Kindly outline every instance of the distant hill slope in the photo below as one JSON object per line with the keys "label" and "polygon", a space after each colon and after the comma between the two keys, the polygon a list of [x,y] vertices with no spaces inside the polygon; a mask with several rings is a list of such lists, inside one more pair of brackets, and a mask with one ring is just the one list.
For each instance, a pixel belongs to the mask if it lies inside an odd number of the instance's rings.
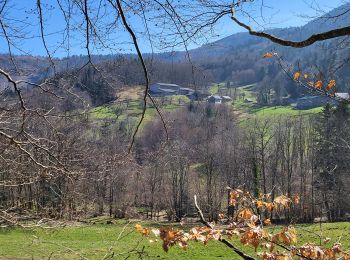
{"label": "distant hill slope", "polygon": [[[280,46],[266,39],[250,35],[246,32],[241,33],[237,33],[224,38],[212,43],[207,44],[192,50],[190,52],[192,59],[197,60],[202,60],[208,57],[216,57],[225,55],[229,55],[236,52],[243,52],[247,50],[253,50],[262,51],[256,47],[261,47],[265,49],[270,49],[279,47]],[[336,8],[320,17],[309,22],[303,26],[299,27],[281,28],[272,29],[265,31],[282,38],[293,40],[302,40],[314,34],[350,25],[350,12],[347,13],[338,17],[337,16],[344,13],[344,10],[350,9],[350,2]],[[160,57],[167,59],[173,58],[176,60],[187,58],[184,52],[176,52],[174,53],[169,53],[161,54]],[[312,47],[315,47],[320,44],[316,44]],[[281,47],[289,50],[290,48]],[[327,42],[333,42],[331,40]]]}
{"label": "distant hill slope", "polygon": [[[276,93],[283,96],[289,95],[294,96],[299,96],[305,91],[302,89],[297,89],[294,83],[286,77],[275,61],[267,61],[261,58],[264,53],[272,51],[276,51],[287,63],[294,64],[295,69],[299,68],[305,71],[321,71],[326,79],[333,78],[337,80],[338,91],[349,91],[350,73],[350,62],[343,64],[346,59],[350,59],[350,41],[349,37],[342,37],[330,40],[319,42],[305,48],[299,49],[281,46],[263,38],[252,36],[247,33],[237,33],[219,40],[215,42],[190,51],[192,61],[201,64],[202,68],[209,73],[216,82],[230,81],[235,85],[249,84],[257,82],[260,88],[271,89]],[[285,39],[298,40],[303,40],[314,34],[350,25],[350,12],[338,17],[337,16],[345,11],[350,9],[350,3],[347,3],[316,19],[311,21],[303,26],[283,29],[273,29],[268,31],[269,33]],[[174,57],[166,57],[170,59],[180,60],[185,58],[183,53],[176,53]]]}
{"label": "distant hill slope", "polygon": [[[241,85],[255,83],[264,91],[271,90],[279,96],[300,96],[304,91],[296,88],[294,83],[287,79],[277,64],[271,60],[267,61],[261,58],[264,53],[273,50],[278,52],[287,61],[294,64],[299,64],[300,68],[306,70],[317,67],[329,77],[336,78],[339,91],[348,91],[348,82],[350,82],[350,68],[347,63],[336,70],[336,74],[332,73],[345,58],[350,58],[350,54],[348,50],[349,39],[345,38],[329,40],[301,49],[280,46],[262,38],[252,36],[247,33],[238,33],[189,51],[193,62],[202,69],[193,81],[191,71],[184,52],[164,53],[154,55],[158,62],[150,70],[152,74],[152,81],[170,82],[185,85],[196,84],[201,87],[212,82],[229,82],[235,85]],[[328,20],[329,17],[334,17],[350,8],[350,2],[337,8],[317,19],[311,21],[303,26],[283,29],[272,29],[267,32],[286,39],[298,40],[305,39],[311,35],[350,24],[350,12],[335,19]],[[93,57],[102,69],[108,72],[108,77],[113,77],[115,82],[120,82],[125,85],[143,85],[144,81],[142,73],[137,73],[141,68],[135,55],[113,55],[105,56],[101,55]],[[47,69],[49,64],[47,60],[41,57],[20,56],[16,58],[17,66],[23,70],[22,76],[38,82],[53,73]],[[86,56],[74,56],[64,60],[55,60],[59,71],[75,68],[83,65],[87,60]],[[12,68],[7,55],[0,55],[0,66],[7,68]],[[151,54],[145,54],[146,60]]]}

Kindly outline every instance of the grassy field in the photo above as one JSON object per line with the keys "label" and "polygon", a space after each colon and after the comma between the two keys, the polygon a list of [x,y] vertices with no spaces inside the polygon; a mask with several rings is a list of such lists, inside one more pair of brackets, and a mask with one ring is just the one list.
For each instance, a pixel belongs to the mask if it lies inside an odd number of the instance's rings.
{"label": "grassy field", "polygon": [[[142,107],[144,91],[142,87],[137,86],[135,87],[130,87],[119,92],[118,93],[118,99],[113,103],[106,105],[96,107],[90,110],[91,119],[95,120],[112,119],[125,120],[127,117],[132,120],[136,121],[140,118],[142,111]],[[185,96],[181,95],[176,95],[178,96],[165,97],[162,105],[160,98],[154,97],[161,110],[165,112],[170,112],[182,107],[189,102],[189,98]],[[149,121],[156,117],[157,113],[155,108],[151,105],[151,101],[149,99],[148,102],[149,106],[146,111],[144,123]]]}
{"label": "grassy field", "polygon": [[[245,116],[249,117],[254,116],[263,118],[285,116],[283,115],[291,116],[304,115],[317,113],[321,111],[323,107],[312,108],[314,109],[302,110],[295,109],[291,106],[263,106],[259,107],[257,104],[255,84],[249,84],[251,85],[240,86],[231,88],[231,93],[236,88],[238,93],[240,97],[231,104],[235,111],[244,112]],[[226,93],[230,91],[223,82],[219,84],[213,84],[210,89],[210,93],[215,94]]]}
{"label": "grassy field", "polygon": [[[252,118],[277,118],[283,116],[291,116],[315,114],[321,111],[322,107],[306,110],[299,110],[295,109],[291,106],[266,106],[258,107],[256,101],[255,84],[236,87],[241,98],[236,99],[232,104],[232,108],[240,115],[242,121]],[[98,122],[104,119],[115,119],[119,121],[124,120],[127,118],[132,122],[137,122],[141,116],[142,108],[143,88],[139,86],[129,87],[118,92],[118,100],[110,104],[94,108],[90,110],[91,119]],[[189,97],[179,95],[162,98],[155,98],[160,107],[163,112],[171,112],[183,107],[190,102]],[[225,82],[218,84],[213,84],[209,90],[213,94],[225,95],[236,92],[234,87],[227,89]],[[157,114],[156,109],[151,106],[147,108],[144,123],[146,123],[156,118]]]}
{"label": "grassy field", "polygon": [[272,107],[264,107],[252,109],[250,113],[260,118],[267,118],[283,116],[287,115],[288,116],[309,115],[310,115],[321,112],[322,111],[322,107],[318,107],[310,109],[304,110],[297,110],[290,106],[274,106]]}
{"label": "grassy field", "polygon": [[[142,237],[134,231],[134,223],[130,223],[125,221],[118,221],[117,223],[109,225],[105,224],[100,224],[48,229],[39,228],[29,229],[21,229],[17,228],[11,229],[0,229],[0,259],[80,259],[84,258],[93,259],[102,259],[113,254],[115,259],[137,259],[138,255],[137,252],[144,251],[146,257],[142,259],[240,259],[220,242],[209,242],[208,246],[204,246],[200,243],[192,242],[186,252],[178,247],[172,247],[168,253],[163,252],[160,242],[153,243],[149,243],[149,238]],[[319,236],[332,238],[329,245],[336,242],[342,243],[343,248],[350,248],[350,223],[330,223],[326,224],[322,224],[322,230],[319,224],[302,225],[298,225],[298,244],[300,245],[306,242],[312,242],[319,245],[320,240]],[[254,255],[254,251],[251,247],[239,246],[247,253]],[[155,226],[155,224],[147,223],[143,224],[147,226]],[[279,229],[281,227],[274,227],[272,231]]]}
{"label": "grassy field", "polygon": [[313,115],[322,111],[322,107],[318,107],[310,109],[302,110],[295,109],[291,106],[264,106],[258,107],[256,101],[256,97],[254,88],[255,84],[251,85],[238,87],[240,93],[244,95],[244,97],[234,101],[233,104],[233,108],[237,111],[244,112],[244,119],[249,118],[277,118],[283,116]]}

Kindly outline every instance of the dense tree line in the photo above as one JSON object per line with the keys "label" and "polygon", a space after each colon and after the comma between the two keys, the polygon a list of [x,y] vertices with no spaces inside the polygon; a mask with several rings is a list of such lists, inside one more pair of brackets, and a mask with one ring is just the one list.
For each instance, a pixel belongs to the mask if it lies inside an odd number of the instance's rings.
{"label": "dense tree line", "polygon": [[[258,196],[262,193],[270,193],[272,198],[285,194],[291,197],[300,195],[300,204],[292,207],[281,214],[271,213],[273,219],[284,221],[312,221],[315,217],[327,216],[330,221],[346,219],[350,210],[348,194],[349,190],[347,162],[349,158],[349,114],[347,105],[341,104],[336,108],[327,105],[320,115],[310,116],[280,117],[268,119],[253,119],[241,122],[226,105],[216,106],[199,103],[166,115],[168,119],[169,142],[166,141],[162,123],[155,121],[147,124],[138,138],[134,155],[125,156],[135,122],[127,117],[117,121],[105,120],[99,125],[86,114],[73,117],[64,117],[41,128],[32,127],[40,122],[41,117],[34,117],[26,125],[32,136],[42,136],[36,143],[25,142],[19,146],[9,146],[5,139],[1,142],[2,150],[0,178],[0,207],[5,214],[2,220],[10,221],[6,214],[23,218],[40,217],[77,218],[107,214],[113,217],[143,217],[154,218],[165,217],[170,220],[180,221],[184,218],[194,216],[193,195],[198,195],[206,215],[212,220],[217,220],[219,214],[225,212],[229,218],[235,211],[228,204],[228,187],[244,189]],[[34,158],[24,153],[21,147],[31,152]],[[44,147],[50,147],[49,153]]]}
{"label": "dense tree line", "polygon": [[[254,1],[228,2],[224,5],[218,1],[177,1],[143,2],[131,1],[127,3],[107,1],[98,8],[94,2],[86,1],[66,1],[64,5],[43,6],[40,1],[34,1],[34,13],[30,6],[23,8],[35,23],[12,18],[8,1],[3,1],[1,11],[2,35],[9,55],[1,57],[5,65],[0,70],[1,78],[0,149],[0,220],[8,224],[14,224],[18,218],[48,217],[71,218],[107,214],[116,217],[128,217],[142,213],[151,218],[164,214],[168,219],[178,221],[193,215],[192,196],[198,194],[209,220],[217,220],[219,213],[227,210],[228,217],[232,216],[235,209],[228,206],[228,188],[241,188],[256,195],[269,192],[272,199],[282,193],[292,197],[300,194],[300,206],[287,209],[281,214],[271,213],[272,219],[309,221],[318,216],[327,216],[331,221],[345,218],[349,211],[347,166],[349,143],[347,107],[341,104],[335,109],[327,106],[321,116],[258,119],[240,122],[228,107],[193,103],[187,108],[167,115],[169,140],[165,143],[164,122],[152,122],[140,129],[134,153],[127,153],[135,123],[130,117],[121,114],[119,108],[114,110],[118,119],[97,121],[91,119],[86,108],[113,101],[117,88],[132,85],[146,85],[142,109],[147,107],[147,88],[152,81],[166,81],[192,87],[206,88],[211,82],[226,81],[228,86],[259,83],[258,103],[278,103],[282,97],[298,97],[303,93],[288,81],[276,63],[261,59],[262,54],[276,47],[265,40],[248,38],[249,34],[238,34],[218,42],[225,48],[204,48],[172,55],[142,55],[139,46],[142,33],[132,29],[135,17],[146,28],[162,28],[148,34],[150,45],[155,39],[160,47],[171,48],[205,38],[218,20],[225,16],[252,34],[285,46],[307,47],[301,50],[279,49],[275,50],[291,64],[292,70],[296,68],[313,75],[320,80],[332,78],[340,91],[348,91],[346,84],[348,80],[347,38],[341,38],[349,34],[348,12],[342,12],[347,5],[340,7],[325,32],[319,32],[320,23],[316,20],[301,28],[257,32],[240,21],[240,14],[251,15],[240,8]],[[44,60],[14,56],[13,50],[26,39],[25,33],[32,35],[31,29],[35,32],[32,37],[40,37],[48,59],[29,74],[32,64]],[[48,8],[60,12],[64,27],[57,33],[63,38],[55,50],[47,45],[45,19],[49,19]],[[119,43],[112,34],[124,33],[125,29],[131,38],[138,55],[93,56],[94,51],[104,49],[116,54],[115,47],[124,44],[124,36]],[[70,49],[83,47],[88,55],[56,60],[53,55],[59,48],[70,57]],[[22,67],[30,68],[24,73],[16,70],[16,57]],[[70,33],[83,41],[70,42]],[[304,33],[312,34],[305,41]],[[345,20],[338,24],[339,16]],[[16,28],[28,28],[27,32]]]}
{"label": "dense tree line", "polygon": [[[349,210],[349,205],[346,196],[348,172],[346,166],[348,153],[346,151],[349,136],[346,132],[348,128],[348,114],[346,106],[342,104],[335,108],[326,107],[321,115],[311,116],[298,116],[290,118],[256,119],[244,124],[239,125],[230,111],[223,107],[198,107],[195,111],[187,112],[178,112],[174,119],[174,142],[182,144],[183,148],[179,153],[186,151],[193,151],[185,154],[187,159],[190,163],[188,176],[192,176],[193,187],[187,191],[191,194],[200,194],[204,207],[211,219],[216,219],[218,215],[227,205],[225,187],[242,188],[256,194],[263,193],[271,193],[272,198],[282,193],[291,197],[296,194],[300,195],[301,201],[300,206],[289,211],[283,216],[273,216],[274,218],[291,219],[297,219],[301,221],[310,221],[319,216],[327,215],[330,220],[343,219]],[[154,139],[146,138],[150,140],[149,149],[154,149]],[[169,170],[165,165],[164,176],[168,175]],[[179,162],[178,167],[183,167],[185,163]],[[154,131],[155,126],[152,126],[150,131]],[[158,155],[158,160],[164,159]],[[159,200],[163,199],[160,193]]]}

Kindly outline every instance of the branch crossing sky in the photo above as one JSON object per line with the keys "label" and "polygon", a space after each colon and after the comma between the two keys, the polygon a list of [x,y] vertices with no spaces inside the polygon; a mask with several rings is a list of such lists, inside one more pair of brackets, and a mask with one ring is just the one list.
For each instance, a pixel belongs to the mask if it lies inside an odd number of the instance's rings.
{"label": "branch crossing sky", "polygon": [[[242,18],[244,22],[248,23],[254,28],[258,30],[269,28],[283,28],[295,26],[302,26],[315,17],[320,15],[320,10],[326,12],[349,1],[339,0],[261,0],[252,5],[252,11],[253,16],[257,17],[258,23]],[[8,4],[0,16],[7,30],[9,37],[11,50],[14,54],[47,56],[47,53],[40,36],[40,26],[36,4],[36,0],[7,0]],[[53,57],[64,57],[70,55],[86,55],[84,32],[84,25],[81,26],[81,34],[74,34],[70,35],[70,46],[69,53],[62,42],[67,43],[67,32],[64,31],[65,25],[65,19],[57,4],[57,0],[41,0],[44,11],[44,32],[48,48]],[[109,48],[102,46],[97,47],[92,43],[93,48],[92,53],[97,54],[133,53],[134,49],[129,36],[125,31],[121,30],[118,34],[114,32],[106,36]],[[217,40],[235,33],[244,31],[244,29],[236,25],[227,17],[216,24],[215,31],[216,37],[209,38],[209,41]],[[9,53],[8,43],[5,38],[2,30],[0,30],[0,53]],[[143,24],[139,21],[129,16],[129,22],[136,31],[140,31],[145,30]],[[147,38],[140,38],[140,45],[143,52],[151,52],[151,46]],[[83,20],[75,19],[73,15],[72,24],[83,24]],[[155,52],[169,51],[154,46]],[[192,42],[188,47],[190,49],[200,47]],[[184,46],[178,46],[172,50],[184,50]],[[1,7],[6,0],[0,0]],[[259,28],[259,24],[264,24],[264,28]],[[263,1],[264,7],[260,8]],[[262,21],[261,17],[266,17]],[[17,21],[21,21],[20,26]],[[16,34],[16,37],[10,37]],[[20,39],[17,34],[21,35]]]}

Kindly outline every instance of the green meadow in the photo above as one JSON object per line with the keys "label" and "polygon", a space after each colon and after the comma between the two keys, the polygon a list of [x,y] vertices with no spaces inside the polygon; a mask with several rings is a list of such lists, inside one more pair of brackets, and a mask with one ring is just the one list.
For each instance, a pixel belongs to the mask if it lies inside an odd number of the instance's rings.
{"label": "green meadow", "polygon": [[[134,231],[134,226],[136,222],[122,221],[112,221],[113,224],[102,224],[103,222],[92,224],[74,225],[58,228],[0,228],[0,259],[137,259],[141,255],[146,259],[240,259],[231,250],[221,243],[216,241],[210,241],[206,247],[199,242],[191,242],[188,249],[184,250],[176,246],[172,247],[167,254],[162,250],[161,241],[150,243],[149,240],[155,237],[144,237]],[[298,237],[298,245],[310,242],[317,244],[323,243],[323,238],[330,238],[330,242],[325,245],[329,247],[336,242],[341,243],[343,248],[350,248],[350,222],[342,223],[306,224],[297,225]],[[249,246],[243,246],[236,240],[230,241],[238,246],[247,253],[253,256],[255,255],[254,249]],[[162,225],[172,225],[167,223],[162,224],[149,222],[144,223],[140,222],[145,226],[150,227],[158,227]],[[280,230],[280,226],[269,228],[272,233]],[[172,224],[177,228],[182,228],[187,229],[192,226],[179,227],[177,224]]]}

